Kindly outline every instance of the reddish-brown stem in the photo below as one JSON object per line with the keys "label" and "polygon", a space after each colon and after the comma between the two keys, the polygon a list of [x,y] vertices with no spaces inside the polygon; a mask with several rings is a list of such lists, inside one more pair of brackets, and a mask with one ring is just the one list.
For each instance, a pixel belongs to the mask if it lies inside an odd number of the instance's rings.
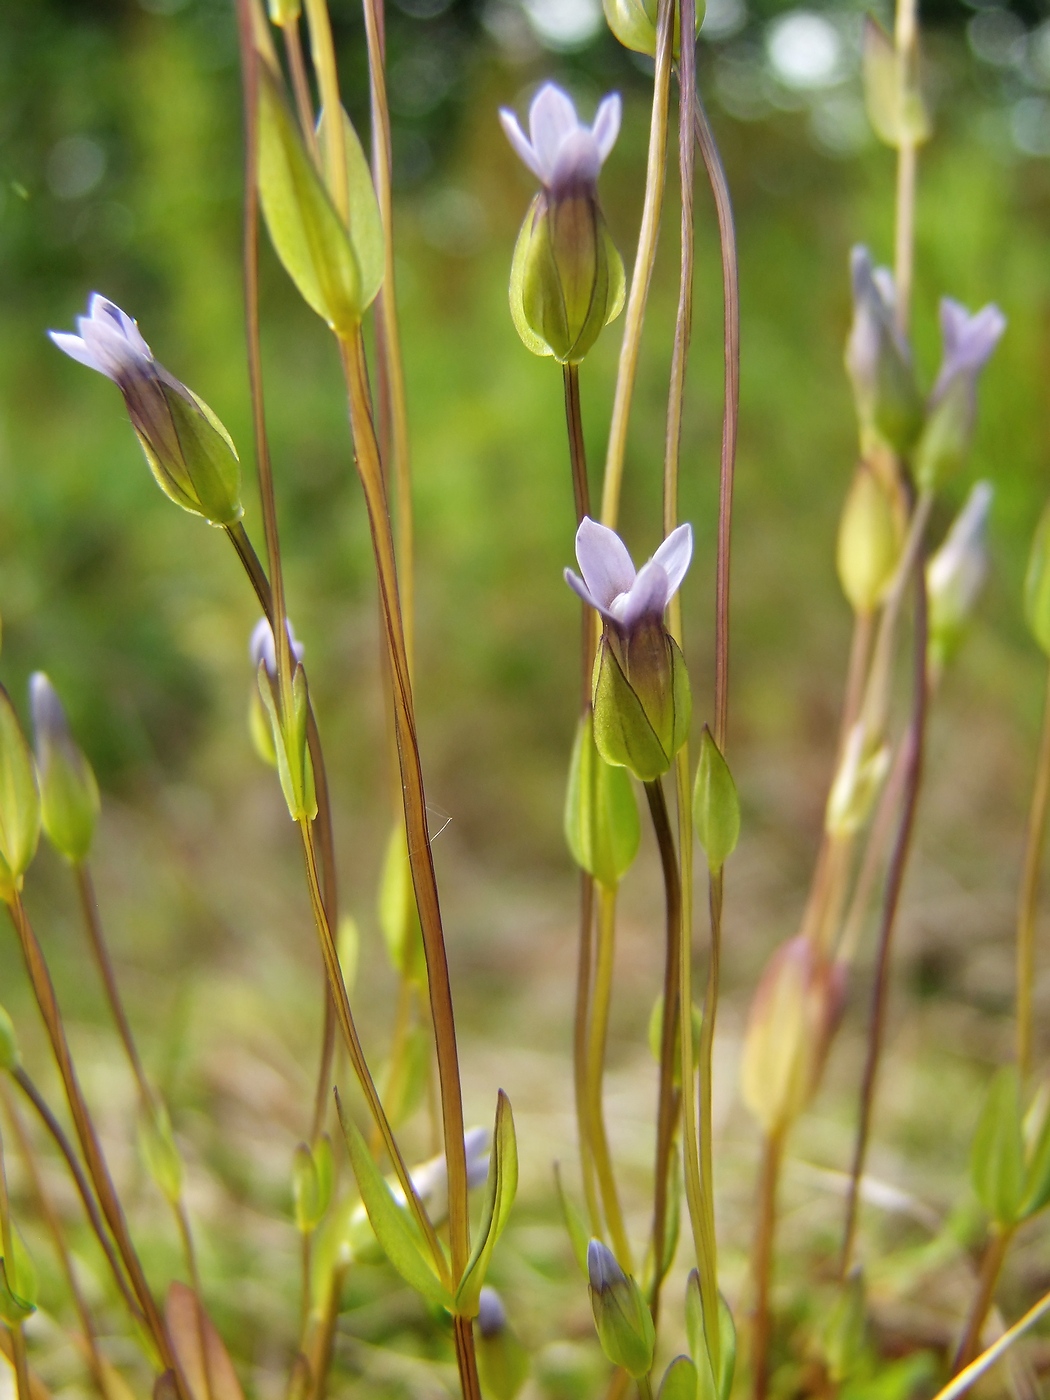
{"label": "reddish-brown stem", "polygon": [[905,743],[903,797],[901,817],[887,875],[883,901],[867,1048],[860,1095],[859,1119],[852,1162],[839,1270],[844,1279],[851,1268],[859,1203],[884,1034],[892,943],[901,891],[908,860],[922,774],[927,704],[927,611],[924,543],[920,536],[913,568],[915,595],[913,652],[913,689],[912,712]]}
{"label": "reddish-brown stem", "polygon": [[988,1312],[992,1304],[997,1284],[1015,1229],[992,1227],[979,1270],[977,1288],[952,1365],[952,1376],[957,1375],[975,1358],[980,1348],[981,1335]]}
{"label": "reddish-brown stem", "polygon": [[763,1144],[759,1180],[755,1238],[752,1259],[753,1285],[755,1292],[751,1354],[753,1400],[765,1400],[768,1384],[771,1325],[770,1298],[778,1188],[783,1142],[781,1132],[765,1136]]}

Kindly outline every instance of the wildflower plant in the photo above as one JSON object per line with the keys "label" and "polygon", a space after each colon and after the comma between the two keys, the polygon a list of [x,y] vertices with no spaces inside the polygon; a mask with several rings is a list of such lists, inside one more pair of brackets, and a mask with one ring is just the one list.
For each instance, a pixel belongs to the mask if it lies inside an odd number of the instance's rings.
{"label": "wildflower plant", "polygon": [[[870,22],[865,40],[866,103],[873,128],[899,159],[893,271],[859,245],[849,258],[854,310],[844,355],[857,415],[859,457],[847,487],[835,558],[855,630],[812,882],[797,930],[769,954],[744,1028],[740,1092],[762,1140],[750,1281],[732,1306],[722,1294],[715,1196],[714,1065],[726,872],[746,823],[729,759],[730,544],[739,393],[739,290],[731,199],[696,80],[696,0],[606,0],[605,17],[619,42],[654,59],[648,162],[630,284],[599,205],[598,182],[623,120],[619,95],[604,96],[588,126],[567,93],[547,81],[531,99],[527,135],[509,108],[498,113],[509,142],[539,183],[508,261],[511,318],[526,349],[561,365],[578,568],[563,575],[582,603],[577,730],[569,761],[564,826],[580,889],[572,1058],[578,1168],[562,1167],[556,1188],[608,1371],[608,1395],[723,1400],[747,1383],[755,1400],[795,1384],[775,1373],[778,1320],[772,1294],[779,1182],[789,1139],[819,1089],[875,907],[877,930],[870,1019],[834,1296],[820,1344],[821,1392],[861,1395],[869,1361],[859,1213],[883,1044],[893,937],[918,805],[928,710],[964,638],[986,573],[985,536],[993,489],[981,481],[933,554],[929,538],[945,482],[965,469],[975,426],[978,381],[1006,327],[999,309],[941,302],[944,360],[928,394],[910,336],[917,157],[931,130],[919,83],[919,33],[913,0],[900,0],[893,38]],[[245,526],[238,451],[213,411],[157,361],[132,315],[96,292],[73,332],[49,332],[59,350],[116,383],[153,476],[171,501],[215,526],[207,544],[231,543],[261,616],[249,642],[249,729],[258,752],[277,772],[323,965],[320,1064],[288,1175],[301,1255],[301,1311],[285,1389],[294,1400],[322,1400],[332,1378],[334,1340],[347,1274],[383,1258],[410,1291],[439,1376],[453,1371],[463,1400],[514,1400],[530,1380],[528,1330],[493,1285],[519,1182],[518,1142],[509,1098],[498,1092],[491,1129],[465,1123],[460,1049],[417,720],[411,447],[396,305],[391,145],[381,0],[364,0],[371,158],[343,107],[327,0],[236,0],[245,127],[245,305],[262,547]],[[54,686],[40,671],[30,681],[31,749],[12,698],[0,686],[0,886],[55,1063],[72,1135],[25,1067],[13,1021],[0,1006],[0,1070],[4,1109],[28,1176],[36,1179],[35,1151],[20,1114],[37,1116],[67,1170],[160,1400],[240,1400],[243,1391],[206,1294],[182,1155],[164,1098],[138,1053],[89,867],[103,798]],[[381,624],[384,698],[394,742],[388,782],[397,802],[378,891],[380,922],[399,983],[394,1048],[381,1075],[357,1027],[356,925],[340,903],[328,769],[304,648],[291,628],[274,482],[288,465],[270,459],[260,338],[258,243],[262,224],[289,279],[330,335],[346,388],[352,460],[367,513]],[[993,1078],[972,1145],[972,1186],[987,1223],[978,1287],[940,1366],[953,1398],[1001,1353],[974,1357],[1015,1232],[1050,1204],[1050,1112],[1033,1067],[1034,926],[1050,790],[1050,700],[1037,765],[1018,918],[1016,1058]],[[22,896],[43,833],[71,870],[87,943],[136,1086],[140,1157],[177,1227],[183,1262],[162,1306],[131,1228],[76,1061],[46,955]],[[693,524],[679,520],[681,445],[691,335],[698,152],[713,198],[722,258],[724,407],[716,519],[696,539],[714,538],[714,674],[693,688],[684,644],[683,593],[694,550]],[[606,1116],[605,1073],[615,985],[618,895],[641,845],[643,795],[664,884],[661,992],[650,1019],[657,1072],[645,1221],[626,1191]],[[679,282],[662,452],[636,464],[662,482],[661,543],[637,570],[619,529],[628,429],[665,192],[676,149],[680,200]],[[0,1312],[18,1400],[35,1400],[37,1276],[17,1226],[0,1150]],[[579,365],[621,311],[624,323],[599,499],[587,459]],[[78,1316],[90,1383],[107,1400],[129,1388],[108,1357],[60,1224],[40,1193]],[[1039,648],[1050,656],[1050,516],[1037,530],[1026,585],[1026,616]],[[672,1352],[662,1302],[676,1256],[687,1257],[684,1351]],[[430,1088],[436,1149],[423,1163],[407,1160],[401,1130]],[[696,916],[696,843],[707,863],[706,920]],[[1006,1334],[1011,1341],[1041,1316],[1042,1300]],[[703,996],[692,986],[704,954]]]}

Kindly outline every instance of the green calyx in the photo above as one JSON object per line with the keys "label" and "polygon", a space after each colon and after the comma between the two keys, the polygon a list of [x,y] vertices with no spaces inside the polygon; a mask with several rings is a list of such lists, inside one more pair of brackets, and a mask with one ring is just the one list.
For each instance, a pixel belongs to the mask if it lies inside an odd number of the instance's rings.
{"label": "green calyx", "polygon": [[12,904],[21,888],[23,877],[36,852],[40,829],[40,805],[33,759],[7,692],[0,685],[0,898]]}
{"label": "green calyx", "polygon": [[269,718],[281,787],[293,821],[315,818],[317,806],[312,765],[308,751],[307,730],[309,703],[305,675],[301,666],[296,666],[292,681],[290,712],[283,713],[276,685],[267,673],[265,663],[261,661],[257,674],[259,695]]}
{"label": "green calyx", "polygon": [[[633,51],[655,57],[657,41],[657,28],[658,6],[657,0],[603,0],[603,7],[607,23],[619,42]],[[675,59],[679,57],[681,44],[680,12],[676,4],[674,22],[673,52]],[[696,0],[695,31],[699,34],[706,10],[704,0]]]}
{"label": "green calyx", "polygon": [[602,328],[620,313],[626,292],[623,264],[593,193],[583,191],[556,198],[542,192],[535,198],[526,215],[515,247],[510,280],[510,308],[516,329],[526,347],[536,355],[551,355],[561,364],[578,364],[593,346]]}
{"label": "green calyx", "polygon": [[244,515],[240,497],[240,470],[236,449],[225,427],[209,407],[189,390],[182,391],[158,379],[156,386],[169,419],[171,432],[164,432],[163,441],[137,413],[134,399],[126,396],[135,431],[156,482],[168,497],[185,510],[200,515],[216,526],[230,526]]}
{"label": "green calyx", "polygon": [[575,862],[607,889],[615,889],[636,857],[640,839],[640,826],[636,800],[627,771],[621,766],[611,766],[599,753],[595,745],[593,715],[588,711],[579,723],[571,761],[564,820],[566,839]]}
{"label": "green calyx", "polygon": [[658,619],[644,622],[625,639],[612,636],[609,628],[603,636],[596,656],[593,686],[594,738],[599,753],[607,764],[628,768],[637,778],[648,783],[665,774],[687,737],[692,708],[687,666],[679,648]]}

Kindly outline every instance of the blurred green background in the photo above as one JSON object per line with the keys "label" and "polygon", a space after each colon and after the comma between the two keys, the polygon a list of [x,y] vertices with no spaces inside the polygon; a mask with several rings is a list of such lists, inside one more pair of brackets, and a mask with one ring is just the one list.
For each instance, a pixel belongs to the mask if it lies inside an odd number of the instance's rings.
{"label": "blurred green background", "polygon": [[[318,975],[295,845],[273,777],[256,763],[245,731],[253,602],[223,535],[171,506],[152,484],[114,388],[55,352],[44,331],[69,328],[95,288],[134,314],[158,358],[214,407],[242,451],[250,532],[259,541],[244,353],[240,268],[240,103],[232,6],[221,0],[7,0],[0,25],[0,599],[3,679],[21,707],[30,670],[48,670],[97,769],[107,802],[97,857],[102,903],[149,1063],[170,1094],[188,1153],[216,1310],[259,1394],[276,1394],[295,1315],[295,1242],[286,1224],[289,1154],[305,1128],[317,1038]],[[505,303],[511,247],[532,189],[495,121],[500,104],[525,112],[533,85],[550,75],[569,88],[588,117],[604,91],[624,93],[624,131],[601,179],[608,222],[630,268],[641,202],[650,76],[608,36],[594,0],[390,0],[389,47],[397,190],[398,296],[404,335],[418,515],[420,729],[463,1033],[468,1111],[484,1122],[502,1083],[515,1103],[526,1162],[523,1204],[506,1280],[533,1342],[553,1342],[562,1305],[581,1339],[591,1323],[550,1206],[549,1161],[573,1156],[568,1067],[575,882],[561,835],[562,790],[576,707],[577,605],[561,580],[575,531],[557,369],[520,346]],[[859,240],[890,260],[894,160],[867,131],[858,75],[861,6],[716,0],[702,34],[699,71],[733,189],[741,257],[742,405],[734,561],[731,757],[745,808],[744,840],[729,879],[725,1007],[719,1065],[727,1281],[741,1289],[755,1137],[735,1102],[735,1055],[749,987],[770,948],[795,928],[821,825],[850,621],[833,573],[834,533],[856,446],[842,351],[849,320],[848,249]],[[939,534],[977,475],[995,482],[989,589],[933,719],[919,836],[902,919],[898,993],[875,1167],[945,1212],[959,1202],[978,1089],[1009,1041],[1012,912],[1043,681],[1018,605],[1027,546],[1050,485],[1050,21],[1045,4],[938,3],[922,8],[935,136],[920,160],[914,338],[925,384],[937,371],[937,298],[999,302],[1010,326],[982,385],[980,428],[968,477],[950,483],[935,518]],[[267,396],[292,617],[306,648],[333,781],[344,901],[363,926],[362,1019],[378,1059],[389,1037],[391,981],[377,939],[373,895],[391,808],[369,543],[332,344],[264,245],[262,287]],[[710,197],[698,179],[696,317],[683,444],[682,515],[696,527],[697,557],[683,593],[697,723],[710,711],[715,513],[721,417],[721,278]],[[614,1131],[643,1214],[652,1080],[643,1031],[658,983],[659,884],[649,848],[624,896],[623,977],[612,1046]],[[671,181],[629,440],[623,532],[639,560],[658,543],[663,419],[678,268],[676,191]],[[130,1097],[84,957],[63,869],[43,852],[28,891],[114,1140],[127,1125]],[[801,1154],[828,1167],[845,1163],[867,982],[860,969],[850,1019]],[[620,336],[613,325],[582,368],[583,414],[593,469],[601,461]],[[351,0],[332,0],[347,104],[362,131],[368,119],[363,24]],[[0,939],[0,987],[47,1079],[12,939]],[[800,1234],[834,1237],[835,1196],[790,1178]],[[378,1365],[366,1342],[390,1323],[371,1314],[365,1277],[346,1374]],[[174,1240],[158,1229],[146,1242],[161,1274],[177,1268]],[[1048,1273],[1035,1244],[1017,1298]],[[390,1393],[427,1393],[415,1373],[389,1378]],[[590,1362],[554,1350],[554,1373]]]}

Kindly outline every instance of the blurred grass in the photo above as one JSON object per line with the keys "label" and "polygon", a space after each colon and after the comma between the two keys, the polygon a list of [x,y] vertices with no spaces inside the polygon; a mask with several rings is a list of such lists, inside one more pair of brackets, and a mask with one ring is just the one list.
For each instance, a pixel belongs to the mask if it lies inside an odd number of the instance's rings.
{"label": "blurred grass", "polygon": [[[188,1150],[211,1305],[258,1395],[277,1395],[296,1314],[296,1244],[285,1222],[290,1151],[305,1128],[317,1037],[317,969],[294,845],[271,776],[257,768],[245,735],[252,601],[222,536],[169,506],[151,483],[113,387],[56,354],[43,331],[67,327],[96,287],[135,314],[159,358],[213,405],[242,449],[250,531],[258,539],[241,323],[239,105],[231,13],[215,0],[180,7],[16,2],[4,21],[0,142],[0,605],[4,626],[3,679],[20,703],[30,669],[50,671],[107,791],[98,880],[133,1015]],[[607,217],[629,264],[638,217],[647,125],[645,78],[605,39],[578,56],[502,54],[466,4],[440,22],[455,80],[438,105],[398,120],[408,178],[398,199],[399,280],[414,447],[418,517],[420,725],[437,839],[460,1015],[470,1116],[487,1120],[498,1082],[512,1095],[526,1158],[518,1223],[496,1268],[528,1339],[547,1344],[548,1394],[578,1395],[596,1356],[553,1345],[591,1337],[587,1301],[552,1213],[548,1162],[574,1155],[567,1053],[573,959],[574,881],[560,833],[561,790],[575,712],[576,606],[559,573],[572,556],[572,516],[557,370],[521,349],[505,307],[509,252],[531,189],[493,118],[548,71],[587,97],[617,85],[626,95],[625,131],[602,179]],[[939,132],[921,163],[914,333],[925,383],[937,369],[936,298],[1000,302],[1011,325],[985,380],[972,472],[996,482],[989,592],[933,722],[920,834],[901,927],[899,989],[872,1167],[948,1216],[966,1199],[965,1156],[984,1074],[1009,1042],[1012,904],[1043,679],[1017,604],[1028,541],[1047,491],[1050,165],[1014,154],[997,133],[1001,118],[950,17],[930,39]],[[742,1297],[755,1140],[735,1101],[735,1050],[749,987],[770,946],[794,929],[819,830],[850,620],[834,579],[833,536],[856,445],[841,352],[849,317],[847,250],[857,240],[890,258],[892,156],[869,144],[846,159],[817,150],[806,110],[737,121],[713,109],[735,199],[742,269],[742,412],[735,544],[732,756],[745,808],[745,839],[731,875],[719,1081],[725,1272],[733,1302]],[[264,250],[263,287],[268,404],[294,624],[306,644],[334,783],[344,897],[366,930],[360,1006],[370,1045],[387,1044],[390,982],[374,935],[373,894],[388,817],[387,739],[378,699],[378,642],[366,523],[352,469],[337,365],[326,336]],[[710,707],[714,519],[721,406],[721,279],[710,202],[700,186],[695,335],[683,443],[682,515],[695,524],[699,554],[684,592],[697,719]],[[131,1108],[58,861],[43,853],[29,893],[130,1197],[148,1263],[160,1278],[177,1271],[177,1253],[123,1143]],[[609,1099],[635,1223],[643,1228],[652,1079],[643,1034],[658,978],[650,942],[659,893],[650,850],[626,893]],[[656,545],[670,323],[677,293],[676,209],[670,192],[629,442],[623,522],[637,558]],[[894,1252],[873,1286],[891,1352],[902,1300],[925,1288],[931,1332],[964,1305],[967,1275],[949,1242],[932,1273],[905,1274],[923,1231],[890,1215],[869,1223],[873,1244]],[[797,1152],[830,1167],[847,1160],[866,981],[860,972],[853,1012]],[[364,1346],[396,1331],[405,1350],[430,1348],[432,1334],[408,1296],[378,1306],[374,1272],[354,1276],[342,1375],[380,1364]],[[838,1228],[835,1195],[789,1173],[784,1238],[789,1257],[819,1269]],[[620,337],[612,327],[583,368],[584,423],[596,483]],[[10,937],[0,941],[0,985],[50,1086]],[[77,136],[95,142],[105,169],[91,188],[70,196],[59,158]],[[349,5],[336,7],[354,115],[363,111],[360,22]],[[1047,1275],[1038,1234],[1012,1275],[1018,1302]],[[426,22],[395,14],[405,63],[428,45]],[[374,1382],[377,1394],[427,1393],[414,1372]],[[785,1283],[792,1305],[813,1319],[822,1298]],[[937,518],[942,529],[970,481],[957,481]],[[711,88],[719,59],[702,49],[702,81]]]}

